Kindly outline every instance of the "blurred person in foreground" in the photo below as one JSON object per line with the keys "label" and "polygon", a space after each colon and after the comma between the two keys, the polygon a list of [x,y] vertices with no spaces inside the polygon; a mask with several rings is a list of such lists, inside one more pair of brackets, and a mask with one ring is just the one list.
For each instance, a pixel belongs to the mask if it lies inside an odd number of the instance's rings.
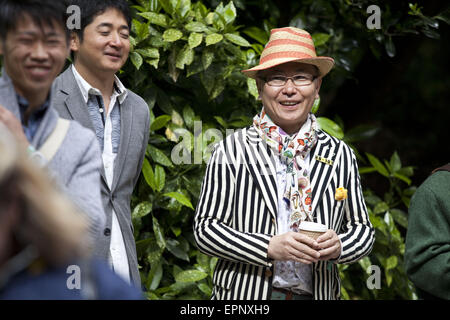
{"label": "blurred person in foreground", "polygon": [[60,193],[41,168],[35,165],[29,158],[22,146],[16,143],[14,138],[4,125],[0,124],[0,289],[0,299],[14,300],[81,299],[142,299],[141,293],[113,273],[105,262],[89,259],[90,244],[84,236],[87,230],[87,224],[84,217],[78,213],[70,201]]}
{"label": "blurred person in foreground", "polygon": [[[328,57],[317,57],[310,33],[297,28],[287,27],[272,30],[270,38],[262,53],[259,66],[242,72],[249,77],[255,79],[263,109],[254,118],[254,124],[231,135],[216,145],[207,168],[195,217],[194,233],[197,244],[202,252],[219,258],[213,277],[213,299],[254,299],[299,300],[340,299],[340,280],[337,264],[355,262],[371,252],[374,239],[374,230],[370,222],[362,192],[356,158],[351,148],[341,141],[320,130],[315,117],[311,112],[315,100],[319,98],[319,91],[323,78],[333,68],[334,60]],[[315,240],[297,231],[305,221],[323,224],[324,233]]]}
{"label": "blurred person in foreground", "polygon": [[[59,117],[51,102],[51,96],[55,93],[51,89],[54,80],[62,69],[69,54],[69,33],[66,29],[66,7],[63,1],[45,0],[0,0],[0,55],[3,59],[2,75],[0,79],[0,122],[6,126],[24,148],[28,149],[29,156],[47,170],[50,175],[59,183],[59,187],[70,197],[88,219],[91,242],[97,243],[106,220],[100,196],[100,177],[99,172],[101,164],[99,147],[94,134],[74,121],[67,121]],[[106,254],[102,257],[99,250],[94,250],[94,254],[106,260]]]}
{"label": "blurred person in foreground", "polygon": [[450,300],[450,163],[442,167],[435,169],[416,191],[411,200],[409,209],[408,224],[405,245],[405,269],[409,278],[416,287],[419,298],[428,300],[443,299]]}

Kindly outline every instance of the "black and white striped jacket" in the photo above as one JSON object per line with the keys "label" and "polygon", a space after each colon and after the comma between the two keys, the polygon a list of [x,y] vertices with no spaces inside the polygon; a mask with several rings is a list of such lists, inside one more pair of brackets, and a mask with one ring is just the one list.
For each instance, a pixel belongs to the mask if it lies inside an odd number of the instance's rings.
{"label": "black and white striped jacket", "polygon": [[[213,281],[214,285],[212,299],[239,300],[270,299],[272,290],[273,264],[267,255],[269,241],[277,232],[277,190],[274,154],[259,136],[254,127],[250,127],[237,131],[216,145],[206,170],[194,223],[194,234],[199,249],[204,253],[219,258],[214,272]],[[370,222],[362,193],[356,159],[352,150],[343,142],[319,130],[317,144],[311,155],[310,172],[312,191],[312,208],[315,221],[326,225],[337,232],[342,244],[342,254],[335,262],[323,261],[313,264],[313,281],[314,299],[340,299],[340,282],[338,269],[335,263],[352,263],[368,254],[371,250],[374,240],[374,230]],[[335,192],[338,187],[348,188],[348,199],[341,201],[335,201]],[[333,165],[317,160],[317,156],[332,160]]]}

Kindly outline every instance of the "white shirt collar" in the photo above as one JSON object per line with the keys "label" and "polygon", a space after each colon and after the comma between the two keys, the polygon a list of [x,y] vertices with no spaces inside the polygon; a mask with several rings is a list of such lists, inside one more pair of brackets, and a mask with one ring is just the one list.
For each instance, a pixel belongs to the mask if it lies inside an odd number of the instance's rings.
{"label": "white shirt collar", "polygon": [[[72,65],[72,71],[83,96],[83,97],[86,104],[89,98],[89,94],[102,95],[99,89],[93,87],[79,74],[74,65]],[[128,91],[116,75],[115,76],[115,80],[116,90],[114,90],[112,96],[116,96],[122,105],[128,94]]]}

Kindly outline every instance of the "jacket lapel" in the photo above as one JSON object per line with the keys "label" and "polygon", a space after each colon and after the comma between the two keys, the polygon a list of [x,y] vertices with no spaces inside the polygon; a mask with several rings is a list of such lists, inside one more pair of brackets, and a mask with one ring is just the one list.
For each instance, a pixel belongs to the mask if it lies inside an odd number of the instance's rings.
{"label": "jacket lapel", "polygon": [[77,121],[83,126],[90,129],[95,133],[95,130],[84,102],[84,99],[77,83],[71,67],[69,67],[61,76],[61,82],[60,91],[66,95],[66,99],[64,101],[66,107],[72,119]]}
{"label": "jacket lapel", "polygon": [[322,199],[323,194],[328,186],[338,163],[340,155],[341,148],[338,147],[342,144],[333,143],[330,137],[319,131],[318,134],[318,141],[310,163],[311,172],[310,173],[310,178],[312,187],[312,211],[315,216],[315,210]]}
{"label": "jacket lapel", "polygon": [[254,128],[250,127],[247,131],[245,145],[245,151],[243,155],[245,164],[248,170],[251,174],[253,178],[257,183],[265,201],[267,206],[272,214],[276,225],[277,217],[278,201],[276,179],[276,169],[273,154],[268,145],[263,142]]}
{"label": "jacket lapel", "polygon": [[121,173],[125,164],[128,152],[128,147],[130,143],[131,137],[131,132],[133,127],[132,122],[132,106],[128,104],[129,99],[125,99],[124,103],[120,105],[120,126],[121,130],[120,139],[120,143],[117,157],[115,161],[114,168],[114,176],[111,191],[114,192],[120,178]]}
{"label": "jacket lapel", "polygon": [[[91,131],[95,133],[94,127],[88,113],[87,107],[74,75],[70,67],[62,73],[61,78],[61,84],[58,86],[60,91],[66,96],[64,103],[72,119],[76,121],[85,127],[90,129]],[[108,186],[104,167],[102,164],[101,169],[101,176],[104,183]]]}

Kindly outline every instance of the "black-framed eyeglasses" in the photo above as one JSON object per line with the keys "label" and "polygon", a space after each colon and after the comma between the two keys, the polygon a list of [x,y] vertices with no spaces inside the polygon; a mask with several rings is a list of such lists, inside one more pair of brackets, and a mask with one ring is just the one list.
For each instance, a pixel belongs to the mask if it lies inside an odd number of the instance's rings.
{"label": "black-framed eyeglasses", "polygon": [[272,75],[265,77],[259,77],[267,84],[270,86],[276,87],[280,87],[285,86],[288,80],[292,80],[293,84],[298,87],[311,85],[313,81],[317,78],[316,76],[308,75],[304,74],[306,75],[296,75],[291,77],[287,77],[282,75]]}

